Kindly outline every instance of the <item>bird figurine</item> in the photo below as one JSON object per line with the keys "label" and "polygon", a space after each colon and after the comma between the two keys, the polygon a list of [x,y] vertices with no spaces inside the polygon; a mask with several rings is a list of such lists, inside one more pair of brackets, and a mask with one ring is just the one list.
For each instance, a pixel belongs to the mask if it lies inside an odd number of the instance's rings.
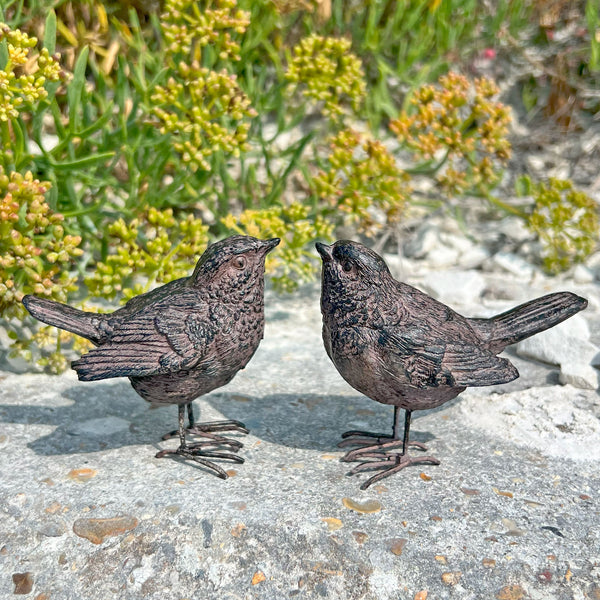
{"label": "bird figurine", "polygon": [[[451,400],[470,386],[487,386],[510,382],[519,376],[517,369],[505,358],[496,356],[508,346],[560,323],[586,307],[587,300],[569,292],[554,293],[530,301],[492,318],[467,318],[419,290],[393,278],[384,260],[376,253],[358,242],[340,240],[330,246],[320,243],[315,244],[322,259],[321,309],[323,318],[322,334],[326,352],[343,378],[354,388],[374,400],[395,407],[392,435],[353,430],[344,433],[340,447],[359,446],[345,453],[342,461],[359,463],[349,473],[379,470],[359,487],[363,489],[413,464],[440,464],[434,456],[408,455],[409,445],[425,451],[426,446],[409,438],[412,411],[431,409]],[[405,410],[404,429],[401,437],[400,408]]]}
{"label": "bird figurine", "polygon": [[[234,453],[243,446],[239,441],[223,437],[221,433],[227,431],[249,432],[241,422],[231,420],[195,424],[192,404],[193,400],[230,382],[237,372],[246,366],[257,349],[264,332],[264,284],[265,256],[281,241],[277,238],[264,241],[248,236],[236,235],[210,245],[199,259],[191,276],[178,279],[131,299],[121,308],[107,314],[89,313],[45,298],[27,295],[22,299],[26,309],[38,320],[79,335],[91,341],[96,347],[70,364],[82,382],[118,377],[128,377],[135,391],[147,401],[159,404],[178,404],[179,430],[164,435],[163,439],[179,435],[180,446],[176,449],[159,451],[155,457],[180,456],[212,469],[220,478],[227,479],[227,473],[210,459],[219,458],[243,464],[243,459],[235,454],[218,451],[223,445]],[[186,443],[186,432],[204,439],[194,443]],[[185,428],[185,408],[190,426]]]}

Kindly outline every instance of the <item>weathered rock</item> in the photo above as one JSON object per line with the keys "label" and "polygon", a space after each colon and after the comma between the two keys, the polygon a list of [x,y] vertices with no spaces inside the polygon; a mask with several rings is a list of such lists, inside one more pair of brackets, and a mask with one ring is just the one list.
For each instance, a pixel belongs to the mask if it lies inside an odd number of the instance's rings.
{"label": "weathered rock", "polygon": [[534,266],[518,255],[506,252],[497,252],[492,258],[494,265],[517,277],[524,279],[528,279],[531,278],[534,272]]}
{"label": "weathered rock", "polygon": [[433,296],[443,302],[452,305],[468,305],[477,302],[486,286],[485,280],[479,272],[471,270],[469,271],[457,271],[452,270],[428,273],[423,280],[423,287]]}

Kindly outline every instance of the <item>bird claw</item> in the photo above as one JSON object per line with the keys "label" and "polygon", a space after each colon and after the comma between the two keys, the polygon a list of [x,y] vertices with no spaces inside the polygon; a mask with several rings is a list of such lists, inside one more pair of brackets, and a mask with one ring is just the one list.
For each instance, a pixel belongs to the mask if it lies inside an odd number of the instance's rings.
{"label": "bird claw", "polygon": [[[377,445],[382,445],[396,440],[393,435],[387,434],[355,430],[351,430],[342,434],[342,441],[337,444],[338,447],[345,447],[357,445],[365,448]],[[426,451],[428,447],[424,444],[416,441],[409,441],[407,446]]]}
{"label": "bird claw", "polygon": [[159,451],[154,458],[162,458],[166,456],[180,456],[186,459],[191,460],[208,468],[214,471],[217,476],[223,479],[227,479],[228,475],[221,467],[203,457],[211,458],[215,458],[232,461],[240,464],[244,463],[244,459],[236,455],[223,452],[206,451],[201,448],[202,442],[178,448],[176,449],[168,449]]}
{"label": "bird claw", "polygon": [[[360,460],[364,457],[371,454],[376,457],[388,451],[402,446],[403,440],[395,439],[391,435],[376,437],[376,442],[373,444],[373,439],[363,438],[362,440],[358,438],[347,444],[344,442],[350,442],[350,440],[344,440],[338,444],[338,448],[349,445],[360,445],[361,447],[348,451],[341,459],[342,462],[352,462],[356,460]],[[414,441],[409,441],[407,447],[414,447],[420,450],[427,451],[427,445]]]}
{"label": "bird claw", "polygon": [[384,453],[383,455],[375,453],[371,453],[363,456],[376,459],[358,464],[349,471],[348,475],[353,475],[357,473],[365,471],[383,469],[381,472],[371,477],[360,486],[360,490],[365,490],[374,483],[388,477],[410,465],[417,464],[424,464],[439,465],[440,461],[434,457],[430,456],[422,457],[413,457],[396,453]]}
{"label": "bird claw", "polygon": [[[213,432],[233,431],[241,433],[248,434],[249,431],[241,421],[231,420],[219,421],[205,423],[195,424],[185,429],[185,433],[207,438],[214,440],[214,445],[227,445],[239,448],[243,447],[242,443],[235,440],[231,440],[227,438],[217,435]],[[167,440],[179,436],[179,430],[174,430],[162,436],[162,440]]]}

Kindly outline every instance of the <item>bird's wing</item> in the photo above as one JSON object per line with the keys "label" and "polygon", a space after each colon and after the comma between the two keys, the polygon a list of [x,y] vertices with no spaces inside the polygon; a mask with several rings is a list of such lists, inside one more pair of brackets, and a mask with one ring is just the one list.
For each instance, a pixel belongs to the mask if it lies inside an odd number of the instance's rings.
{"label": "bird's wing", "polygon": [[95,380],[120,376],[135,377],[164,374],[194,367],[205,356],[207,348],[213,338],[215,331],[210,325],[206,311],[202,310],[191,312],[176,304],[169,306],[159,304],[138,313],[128,319],[124,319],[108,341],[84,355],[71,364],[81,380]]}
{"label": "bird's wing", "polygon": [[380,331],[378,343],[383,359],[384,369],[396,378],[399,374],[403,374],[409,384],[421,388],[439,385],[439,377],[442,372],[442,363],[444,356],[444,346],[440,344],[429,344],[417,339],[413,336],[405,335],[394,329],[385,329]]}
{"label": "bird's wing", "polygon": [[443,343],[429,343],[420,336],[404,335],[397,331],[386,330],[380,336],[379,342],[384,350],[384,362],[386,370],[392,374],[404,373],[410,384],[420,388],[448,385],[458,387],[491,385],[508,382],[518,377],[518,370],[507,360],[496,356],[488,351],[470,343],[459,342]]}
{"label": "bird's wing", "polygon": [[446,345],[443,362],[443,366],[451,373],[456,385],[463,386],[482,386],[506,383],[515,379],[520,375],[517,370],[506,358],[501,358],[486,350],[471,344],[455,344]]}

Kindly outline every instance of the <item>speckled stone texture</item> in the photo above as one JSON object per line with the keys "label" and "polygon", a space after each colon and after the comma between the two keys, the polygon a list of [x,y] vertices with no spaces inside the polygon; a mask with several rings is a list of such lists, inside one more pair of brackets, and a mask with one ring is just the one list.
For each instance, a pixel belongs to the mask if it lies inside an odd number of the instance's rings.
{"label": "speckled stone texture", "polygon": [[[357,488],[366,475],[349,478],[336,445],[342,432],[352,428],[387,431],[393,410],[361,396],[345,383],[328,360],[321,343],[318,292],[316,285],[286,299],[268,294],[266,336],[252,362],[230,384],[194,403],[202,419],[240,419],[252,430],[243,438],[245,465],[222,464],[232,476],[225,482],[190,463],[154,459],[157,449],[176,445],[174,440],[159,443],[160,435],[172,427],[176,407],[151,408],[122,380],[80,384],[72,372],[61,376],[0,374],[0,598],[11,598],[18,591],[38,600],[173,599],[254,599],[313,598],[405,600],[478,599],[600,599],[600,409],[598,391],[558,385],[558,369],[508,354],[523,376],[514,382],[494,388],[473,388],[438,410],[414,413],[413,428],[415,440],[425,442],[442,465],[412,467],[362,493]],[[598,316],[597,285],[557,287],[597,298],[582,315],[590,322],[593,341],[597,344]],[[512,300],[483,306],[453,306],[466,315],[481,316],[515,304]],[[530,297],[553,290],[546,286],[531,290]]]}

